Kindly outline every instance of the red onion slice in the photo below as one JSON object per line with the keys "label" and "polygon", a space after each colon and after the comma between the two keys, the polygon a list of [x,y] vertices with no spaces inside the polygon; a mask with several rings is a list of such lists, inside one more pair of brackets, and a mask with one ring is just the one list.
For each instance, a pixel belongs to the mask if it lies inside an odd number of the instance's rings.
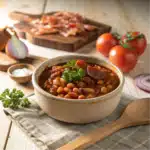
{"label": "red onion slice", "polygon": [[140,74],[142,75],[138,75],[135,79],[136,86],[140,88],[140,89],[145,91],[149,93],[150,93],[150,74]]}

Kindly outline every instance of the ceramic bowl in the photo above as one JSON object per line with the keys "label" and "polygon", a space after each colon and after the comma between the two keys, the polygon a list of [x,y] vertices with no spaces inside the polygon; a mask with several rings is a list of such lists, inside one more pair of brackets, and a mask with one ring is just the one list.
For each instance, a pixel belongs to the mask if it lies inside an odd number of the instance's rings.
{"label": "ceramic bowl", "polygon": [[13,66],[9,67],[7,73],[8,71],[8,74],[12,80],[13,80],[19,83],[26,83],[31,81],[32,79],[32,73],[28,75],[22,76],[16,76],[12,74],[13,71],[17,69],[26,68],[32,71],[33,73],[34,69],[34,66],[30,64],[29,64],[21,63],[23,64],[19,64],[11,65]]}
{"label": "ceramic bowl", "polygon": [[[99,58],[92,57],[88,56],[78,55],[77,56],[73,55],[65,55],[67,56],[62,56],[47,60],[38,67],[33,74],[32,79],[33,84],[35,92],[37,102],[43,111],[53,118],[54,118],[58,120],[70,123],[78,123],[80,124],[94,122],[102,119],[106,117],[112,113],[115,109],[119,103],[121,95],[124,82],[124,77],[122,73],[117,67],[110,63],[102,60]],[[95,63],[106,67],[109,68],[115,72],[118,76],[120,80],[120,84],[119,85],[116,89],[109,93],[105,95],[93,98],[80,100],[72,99],[59,98],[45,91],[40,87],[38,83],[39,77],[43,71],[47,66],[51,66],[67,62],[73,59],[82,59],[90,63]]]}

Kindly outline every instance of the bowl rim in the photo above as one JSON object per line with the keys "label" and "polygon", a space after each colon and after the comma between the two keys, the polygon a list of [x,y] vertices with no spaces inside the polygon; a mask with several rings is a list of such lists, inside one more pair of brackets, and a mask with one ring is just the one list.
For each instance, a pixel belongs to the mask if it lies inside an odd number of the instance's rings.
{"label": "bowl rim", "polygon": [[[35,68],[33,65],[26,63],[18,63],[13,65],[12,65],[8,68],[7,72],[9,76],[17,79],[21,78],[25,78],[31,76],[32,76],[33,72],[34,72]],[[31,74],[23,76],[16,76],[12,74],[12,71],[16,69],[14,69],[11,71],[12,68],[16,66],[28,66],[32,69],[29,69],[32,71]]]}
{"label": "bowl rim", "polygon": [[[114,65],[110,62],[94,56],[82,55],[76,54],[78,55],[69,55],[59,56],[52,58],[49,59],[40,64],[34,71],[32,75],[32,82],[33,86],[35,89],[36,90],[41,94],[51,99],[52,100],[63,101],[67,102],[82,103],[93,103],[98,101],[102,101],[102,100],[111,98],[112,96],[117,95],[117,92],[118,94],[121,89],[121,92],[124,84],[125,79],[123,74],[121,70],[116,66]],[[47,92],[39,86],[39,85],[36,80],[36,74],[41,67],[47,64],[48,64],[47,66],[52,66],[50,65],[49,64],[49,62],[59,58],[61,58],[65,59],[65,57],[73,57],[71,56],[76,56],[81,57],[79,56],[91,59],[92,57],[92,59],[96,59],[100,61],[101,61],[101,65],[102,63],[107,64],[111,66],[116,70],[115,72],[117,75],[120,81],[120,83],[116,89],[104,95],[92,98],[79,100],[77,99],[61,98],[55,96]],[[121,75],[121,79],[120,77]],[[45,70],[45,67],[44,68]]]}

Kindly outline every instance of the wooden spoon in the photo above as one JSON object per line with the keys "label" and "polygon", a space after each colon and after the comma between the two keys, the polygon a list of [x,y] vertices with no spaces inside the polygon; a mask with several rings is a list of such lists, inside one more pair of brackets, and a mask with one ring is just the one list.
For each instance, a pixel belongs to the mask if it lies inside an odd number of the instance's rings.
{"label": "wooden spoon", "polygon": [[80,150],[86,148],[92,144],[96,143],[96,142],[101,140],[115,132],[123,128],[140,125],[149,124],[150,122],[150,98],[145,98],[143,99],[138,100],[131,102],[133,103],[128,104],[120,118],[113,122],[104,126],[104,127],[96,129],[85,135],[81,136],[65,145],[57,149],[58,150]]}

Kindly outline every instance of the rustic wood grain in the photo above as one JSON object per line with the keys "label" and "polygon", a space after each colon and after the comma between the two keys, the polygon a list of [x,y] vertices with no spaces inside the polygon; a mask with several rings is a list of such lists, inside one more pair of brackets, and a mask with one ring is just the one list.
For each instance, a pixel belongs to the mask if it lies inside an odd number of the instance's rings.
{"label": "rustic wood grain", "polygon": [[7,71],[8,68],[13,65],[19,63],[27,63],[32,65],[36,67],[37,65],[46,60],[46,58],[39,57],[37,56],[33,56],[31,55],[24,59],[20,60],[16,60],[8,56],[3,52],[0,52],[0,71]]}
{"label": "rustic wood grain", "polygon": [[2,52],[0,52],[0,71],[7,71],[8,68],[12,65],[17,63],[18,61],[12,58],[11,58],[4,53]]}
{"label": "rustic wood grain", "polygon": [[[48,4],[46,8],[46,12],[52,11],[63,10],[75,12],[78,12],[83,15],[87,16],[93,20],[100,22],[105,22],[103,23],[112,25],[112,29],[117,32],[124,33],[130,30],[139,30],[145,34],[148,40],[148,42],[150,45],[149,22],[149,1],[147,0],[141,1],[143,0],[107,0],[109,1],[103,0],[99,0],[91,1],[93,0],[80,1],[76,0],[72,1],[68,0],[48,0]],[[150,69],[150,64],[149,59],[150,55],[149,50],[150,52],[150,46],[148,45],[147,49],[143,56],[141,56],[138,63],[136,67],[130,74],[126,75],[125,84],[123,91],[123,95],[124,94],[137,98],[150,97],[150,95],[142,91],[135,86],[133,78],[138,74],[144,72],[150,72],[149,67]],[[18,129],[14,126],[11,131],[10,138],[9,138],[7,150],[36,150],[35,144],[32,144],[30,140],[26,139],[22,132],[16,131],[20,129]],[[32,0],[18,1],[6,0],[9,12],[16,10],[36,14],[41,13],[42,9],[42,1],[38,0]],[[57,51],[52,49],[35,46],[31,44],[27,43],[30,49],[30,52],[35,55],[39,55],[44,57],[51,58],[56,56],[61,55],[67,54],[67,52]],[[26,88],[12,82],[4,72],[0,73],[1,84],[0,88],[11,87],[15,86],[23,89],[27,94],[32,92],[34,90],[30,88],[27,91]],[[3,124],[0,124],[0,145],[3,145],[6,135],[9,123],[7,119],[3,115]],[[99,57],[103,57],[99,53],[95,53],[95,48],[90,48],[88,55],[93,55]],[[88,52],[85,50],[86,54]],[[1,116],[2,110],[0,114]]]}
{"label": "rustic wood grain", "polygon": [[[26,135],[22,133],[22,132],[17,126],[13,124],[12,126],[11,133],[12,135],[13,133],[13,137],[11,136],[9,137],[9,141],[7,145],[7,149],[14,150],[39,150],[26,136]],[[17,143],[18,143],[17,145],[14,141],[14,139],[17,139]]]}
{"label": "rustic wood grain", "polygon": [[9,121],[7,117],[6,119],[6,116],[3,111],[2,106],[0,103],[0,117],[1,121],[0,126],[0,149],[3,150],[4,146],[5,142],[6,144],[7,135],[10,124],[10,119]]}

